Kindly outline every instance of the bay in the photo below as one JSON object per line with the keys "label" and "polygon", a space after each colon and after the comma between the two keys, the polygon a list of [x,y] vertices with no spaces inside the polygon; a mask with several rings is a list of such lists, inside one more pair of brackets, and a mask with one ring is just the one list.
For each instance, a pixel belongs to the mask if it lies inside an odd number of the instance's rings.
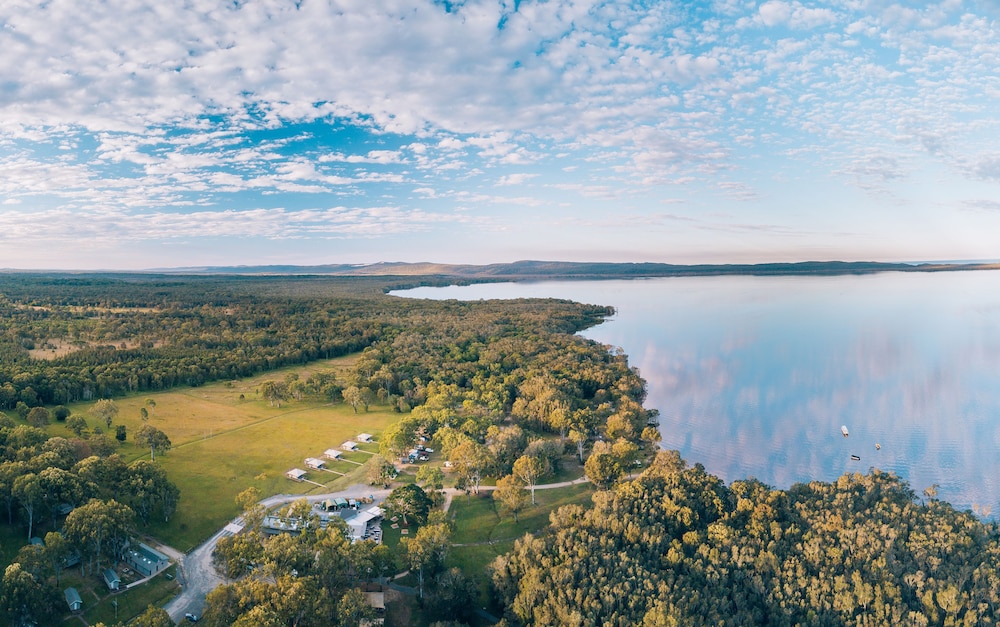
{"label": "bay", "polygon": [[476,300],[490,298],[553,297],[616,307],[616,315],[582,335],[612,347],[621,347],[648,383],[647,407],[659,409],[663,447],[677,449],[689,463],[700,463],[727,482],[752,476],[779,489],[810,480],[830,481],[846,472],[865,472],[872,466],[905,477],[919,497],[927,487],[937,486],[937,497],[961,509],[974,509],[993,519],[1000,506],[1000,271],[889,273],[853,276],[726,276],[620,280],[482,284],[406,290],[394,294],[417,298]]}

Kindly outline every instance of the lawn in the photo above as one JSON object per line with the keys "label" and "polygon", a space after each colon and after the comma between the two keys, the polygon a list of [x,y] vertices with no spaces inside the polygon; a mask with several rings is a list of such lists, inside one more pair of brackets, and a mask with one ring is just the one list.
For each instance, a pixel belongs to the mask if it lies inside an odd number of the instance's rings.
{"label": "lawn", "polygon": [[[290,371],[305,379],[311,372],[323,369],[341,372],[353,362],[353,357],[315,363],[305,367],[271,372],[249,379],[115,399],[120,411],[110,430],[123,423],[130,437],[118,451],[128,461],[149,456],[149,451],[132,445],[132,436],[142,425],[140,409],[146,407],[149,413],[148,423],[166,433],[173,445],[168,454],[155,457],[182,492],[178,508],[169,523],[156,519],[143,531],[184,552],[196,546],[238,513],[233,499],[240,491],[254,485],[266,496],[282,493],[298,494],[344,487],[363,480],[362,464],[372,457],[366,452],[347,453],[344,457],[358,463],[343,462],[331,463],[328,467],[346,475],[308,469],[307,479],[323,485],[291,481],[283,474],[294,467],[305,469],[305,457],[321,457],[324,450],[335,447],[363,432],[377,434],[400,416],[387,407],[372,405],[370,411],[355,413],[349,405],[296,400],[273,407],[255,393],[262,381],[282,379]],[[71,405],[72,412],[86,416],[91,428],[106,426],[87,414],[94,403]],[[53,435],[71,436],[62,423],[49,426]],[[153,399],[155,406],[148,405],[145,399]]]}
{"label": "lawn", "polygon": [[517,524],[509,513],[499,513],[490,494],[474,495],[470,497],[455,496],[449,511],[454,523],[453,546],[448,557],[447,566],[457,566],[467,575],[475,580],[480,590],[480,600],[484,606],[490,601],[490,583],[485,569],[495,557],[510,550],[515,540],[530,532],[535,533],[543,530],[549,523],[549,514],[560,506],[576,503],[589,509],[594,489],[590,484],[581,484],[567,487],[547,490],[536,490],[536,505],[530,505],[520,513]]}
{"label": "lawn", "polygon": [[99,575],[81,576],[78,566],[65,571],[59,586],[60,591],[72,586],[78,590],[83,601],[83,612],[68,620],[67,624],[93,625],[99,621],[111,626],[119,622],[126,623],[133,617],[144,612],[149,605],[162,606],[180,590],[176,579],[168,579],[165,575],[175,576],[177,567],[171,566],[144,585],[114,593],[108,590]]}

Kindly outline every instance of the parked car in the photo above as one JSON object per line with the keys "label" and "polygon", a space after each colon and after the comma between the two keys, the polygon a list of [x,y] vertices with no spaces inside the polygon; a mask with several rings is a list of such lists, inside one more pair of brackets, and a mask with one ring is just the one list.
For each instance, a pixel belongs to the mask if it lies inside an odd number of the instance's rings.
{"label": "parked car", "polygon": [[185,617],[189,622],[195,622],[195,623],[199,621],[199,617],[196,615],[191,613],[187,613],[186,612]]}
{"label": "parked car", "polygon": [[425,455],[418,456],[420,461],[428,461],[429,459],[429,457]]}

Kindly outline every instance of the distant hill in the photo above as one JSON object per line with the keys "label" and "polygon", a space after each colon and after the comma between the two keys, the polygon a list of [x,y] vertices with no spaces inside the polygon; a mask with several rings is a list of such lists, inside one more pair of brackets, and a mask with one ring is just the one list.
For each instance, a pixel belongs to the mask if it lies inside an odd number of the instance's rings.
{"label": "distant hill", "polygon": [[513,263],[480,265],[454,265],[424,262],[418,263],[384,262],[364,265],[352,264],[339,264],[308,266],[282,265],[250,266],[221,266],[156,270],[162,273],[181,274],[280,275],[375,276],[432,276],[470,280],[589,279],[657,277],[697,275],[827,275],[864,274],[890,271],[913,272],[1000,269],[1000,264],[917,264],[866,262],[814,261],[791,263],[682,265],[658,263],[623,263],[536,261],[518,261]]}

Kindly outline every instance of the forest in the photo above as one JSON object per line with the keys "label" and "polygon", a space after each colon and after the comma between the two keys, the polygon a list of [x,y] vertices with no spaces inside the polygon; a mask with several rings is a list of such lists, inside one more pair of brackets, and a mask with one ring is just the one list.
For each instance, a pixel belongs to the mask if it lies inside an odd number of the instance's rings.
{"label": "forest", "polygon": [[[571,460],[598,490],[589,505],[569,505],[553,512],[549,525],[525,536],[489,566],[492,592],[507,624],[544,625],[855,625],[994,625],[1000,593],[998,527],[936,499],[932,490],[918,498],[902,479],[877,470],[779,490],[749,479],[728,484],[657,446],[656,411],[644,408],[646,385],[623,352],[575,335],[612,314],[613,308],[558,300],[427,301],[386,297],[384,290],[415,282],[412,278],[260,277],[116,275],[0,275],[0,408],[9,414],[0,419],[0,519],[30,539],[39,525],[49,529],[42,544],[27,544],[6,569],[0,590],[0,611],[12,625],[53,618],[39,609],[58,606],[57,583],[70,555],[83,571],[97,571],[154,517],[169,518],[181,495],[155,461],[156,446],[171,446],[147,433],[150,457],[127,464],[115,453],[115,440],[97,425],[82,438],[49,437],[47,424],[75,418],[62,405],[86,400],[101,408],[120,396],[235,379],[330,357],[357,355],[343,379],[285,377],[260,385],[261,399],[278,405],[309,394],[362,411],[372,402],[391,407],[400,417],[380,434],[380,453],[368,466],[372,483],[389,483],[394,473],[392,462],[422,438],[430,439],[449,464],[452,486],[475,496],[488,481],[499,510],[515,518],[534,497],[534,486]],[[213,625],[356,625],[371,618],[357,587],[404,569],[413,573],[423,622],[476,623],[477,595],[468,574],[447,566],[451,529],[440,511],[442,474],[421,469],[413,481],[400,484],[386,501],[391,512],[416,520],[416,531],[393,556],[372,543],[347,544],[337,526],[293,536],[268,536],[258,529],[260,494],[248,489],[239,500],[248,532],[219,543],[214,560],[228,582],[210,594],[203,621]],[[280,514],[309,520],[309,506],[296,503]],[[163,624],[154,608],[136,624]]]}

